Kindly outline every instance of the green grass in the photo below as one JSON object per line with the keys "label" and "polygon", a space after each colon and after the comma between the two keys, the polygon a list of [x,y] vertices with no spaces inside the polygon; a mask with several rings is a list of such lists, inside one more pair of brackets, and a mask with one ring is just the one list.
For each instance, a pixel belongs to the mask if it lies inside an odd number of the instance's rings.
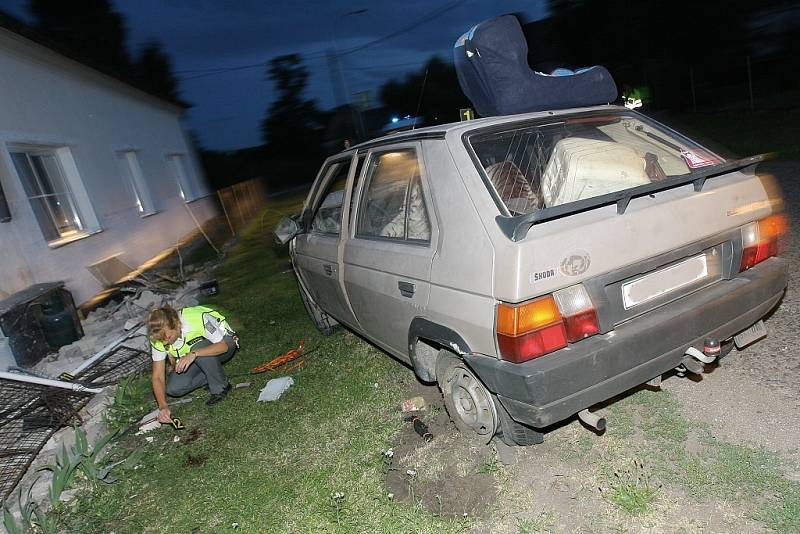
{"label": "green grass", "polygon": [[[706,426],[688,421],[682,417],[677,400],[670,392],[641,389],[609,406],[608,411],[609,428],[607,436],[609,441],[604,447],[596,446],[588,450],[587,461],[600,465],[601,478],[606,481],[605,496],[622,510],[632,515],[646,513],[657,498],[659,485],[667,484],[680,489],[693,499],[704,501],[717,499],[743,506],[752,517],[781,532],[800,532],[800,483],[788,480],[781,474],[783,460],[776,454],[760,448],[728,443],[714,438]],[[580,442],[571,445],[585,454],[586,450]],[[698,443],[693,449],[688,446],[690,436]]]}
{"label": "green grass", "polygon": [[[208,303],[223,311],[241,338],[243,348],[226,367],[229,375],[243,372],[292,348],[303,338],[309,351],[305,365],[291,373],[296,383],[275,403],[256,403],[257,392],[274,373],[232,380],[254,380],[251,388],[234,390],[229,399],[209,409],[200,399],[177,407],[173,413],[183,419],[186,429],[179,434],[181,441],[173,442],[174,432],[165,428],[154,432],[140,468],[130,472],[116,484],[82,495],[62,519],[69,530],[80,532],[188,532],[198,528],[200,532],[410,532],[457,532],[468,524],[437,518],[417,507],[391,501],[384,486],[384,453],[401,423],[395,407],[413,376],[411,371],[352,335],[341,331],[327,338],[318,334],[304,313],[293,274],[283,272],[289,267],[286,250],[275,248],[259,222],[241,237],[216,275],[220,283],[220,293]],[[282,214],[296,210],[301,200],[297,197],[270,206],[262,226],[271,229]],[[145,443],[143,437],[128,436],[126,444],[130,449]],[[150,393],[131,386],[132,394],[150,398]]]}

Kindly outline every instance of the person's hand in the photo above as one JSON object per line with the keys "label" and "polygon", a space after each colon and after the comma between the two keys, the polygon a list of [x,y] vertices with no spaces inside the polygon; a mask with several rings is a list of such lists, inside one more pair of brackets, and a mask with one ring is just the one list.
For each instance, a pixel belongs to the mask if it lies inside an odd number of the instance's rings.
{"label": "person's hand", "polygon": [[187,354],[187,355],[180,358],[177,362],[174,370],[178,373],[182,373],[186,371],[190,365],[194,362],[197,357],[196,352],[192,351]]}
{"label": "person's hand", "polygon": [[172,418],[171,417],[171,411],[168,407],[159,409],[157,419],[159,423],[171,423]]}

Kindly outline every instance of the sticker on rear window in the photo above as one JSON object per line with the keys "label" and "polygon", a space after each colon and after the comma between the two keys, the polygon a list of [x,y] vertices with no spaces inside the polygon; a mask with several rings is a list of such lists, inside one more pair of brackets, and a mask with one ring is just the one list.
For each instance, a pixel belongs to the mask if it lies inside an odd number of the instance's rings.
{"label": "sticker on rear window", "polygon": [[681,155],[690,169],[694,169],[719,163],[717,159],[707,155],[685,150],[681,150]]}

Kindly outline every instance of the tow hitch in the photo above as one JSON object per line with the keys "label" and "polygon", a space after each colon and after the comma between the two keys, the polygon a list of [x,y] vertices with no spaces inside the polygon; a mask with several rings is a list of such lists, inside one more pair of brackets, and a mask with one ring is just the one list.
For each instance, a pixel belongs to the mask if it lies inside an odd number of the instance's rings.
{"label": "tow hitch", "polygon": [[687,371],[694,374],[702,374],[704,371],[704,365],[715,361],[720,352],[720,341],[714,338],[709,338],[705,340],[702,352],[694,347],[687,348],[679,366],[675,368],[679,376],[684,376]]}

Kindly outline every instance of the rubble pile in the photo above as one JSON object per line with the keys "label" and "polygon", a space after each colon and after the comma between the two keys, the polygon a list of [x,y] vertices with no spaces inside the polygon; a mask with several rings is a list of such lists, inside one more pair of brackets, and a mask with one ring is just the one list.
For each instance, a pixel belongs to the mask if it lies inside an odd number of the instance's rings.
{"label": "rubble pile", "polygon": [[[35,373],[56,378],[63,372],[71,372],[106,347],[120,338],[143,322],[147,311],[151,308],[167,304],[177,309],[198,304],[198,298],[204,290],[203,283],[209,280],[209,274],[214,264],[205,265],[188,280],[172,289],[154,285],[123,289],[124,299],[110,302],[91,311],[82,322],[85,335],[79,340],[49,355],[30,370]],[[55,463],[56,454],[64,447],[68,449],[75,443],[75,430],[71,427],[65,427],[53,434],[29,468],[18,486],[30,494],[32,501],[43,505],[47,500],[48,490],[52,480],[52,473],[41,468],[46,465]],[[108,405],[113,402],[115,387],[106,387],[89,402],[78,414],[80,425],[91,445],[107,431],[103,415]],[[135,349],[149,351],[149,345],[143,333],[124,340],[121,344]],[[18,492],[14,491],[5,504],[13,509],[15,516],[19,517]],[[72,500],[77,489],[62,493],[62,501]]]}
{"label": "rubble pile", "polygon": [[[57,377],[64,372],[71,372],[97,353],[143,321],[148,310],[165,304],[178,308],[197,305],[197,290],[203,279],[196,278],[188,281],[182,286],[172,290],[161,288],[145,289],[141,288],[127,293],[121,301],[113,301],[90,312],[82,322],[84,337],[68,345],[62,347],[39,362],[32,370],[35,374]],[[141,350],[150,350],[143,334],[123,341],[121,345]]]}

